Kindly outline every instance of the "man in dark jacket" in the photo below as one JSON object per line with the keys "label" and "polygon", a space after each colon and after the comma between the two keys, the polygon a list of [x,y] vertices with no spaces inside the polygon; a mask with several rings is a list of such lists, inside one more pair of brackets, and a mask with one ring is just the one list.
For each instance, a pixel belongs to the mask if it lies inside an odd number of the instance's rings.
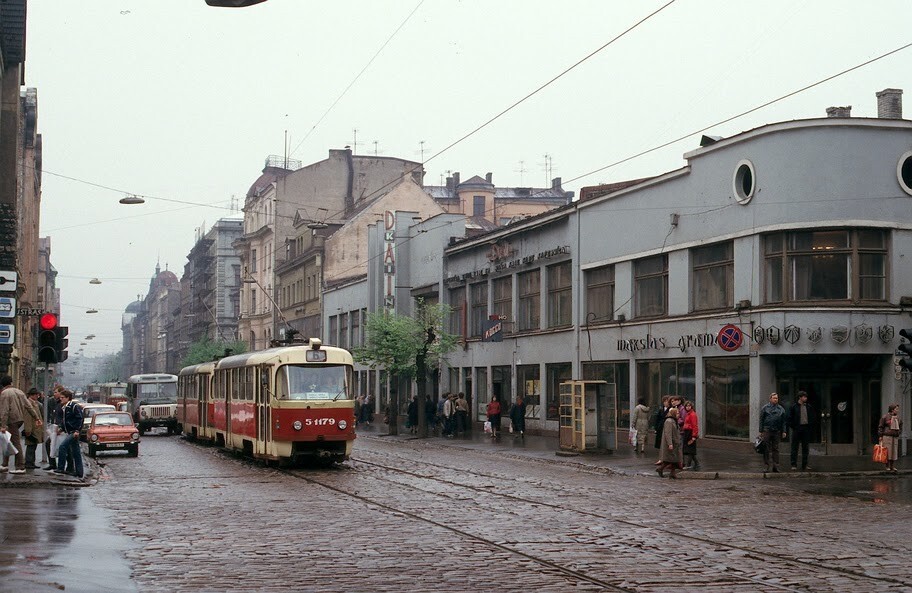
{"label": "man in dark jacket", "polygon": [[778,473],[779,453],[779,444],[786,435],[786,411],[779,403],[779,397],[777,393],[772,393],[769,398],[769,402],[760,411],[760,420],[759,425],[760,435],[767,444],[764,454],[764,461],[766,465],[766,470]]}
{"label": "man in dark jacket", "polygon": [[83,422],[83,412],[81,407],[72,400],[73,394],[68,390],[62,390],[59,401],[62,405],[61,424],[59,430],[63,439],[60,443],[60,452],[58,457],[64,458],[63,452],[66,451],[70,457],[72,464],[64,466],[59,463],[54,473],[70,475],[82,479],[84,470],[79,441],[79,432]]}
{"label": "man in dark jacket", "polygon": [[813,423],[816,418],[813,408],[807,404],[808,397],[806,391],[799,391],[797,402],[790,408],[788,418],[788,425],[791,432],[790,454],[791,470],[797,470],[797,460],[799,443],[802,449],[802,462],[801,467],[802,471],[808,470],[809,446]]}

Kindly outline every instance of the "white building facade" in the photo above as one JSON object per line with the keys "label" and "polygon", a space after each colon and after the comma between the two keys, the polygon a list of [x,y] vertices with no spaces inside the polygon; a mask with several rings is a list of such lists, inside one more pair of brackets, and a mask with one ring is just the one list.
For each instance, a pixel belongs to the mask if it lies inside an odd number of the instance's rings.
{"label": "white building facade", "polygon": [[[482,420],[485,403],[495,394],[508,403],[521,394],[528,403],[527,429],[558,434],[558,383],[568,379],[604,379],[616,386],[619,428],[629,426],[629,412],[641,397],[654,409],[663,395],[678,394],[695,402],[702,436],[720,446],[743,446],[758,433],[759,410],[775,391],[787,407],[803,389],[815,411],[814,454],[868,454],[877,437],[876,424],[890,403],[900,403],[908,443],[910,421],[909,372],[901,372],[894,359],[902,328],[912,328],[912,277],[907,273],[912,244],[912,122],[893,118],[824,118],[772,124],[725,139],[707,139],[706,145],[686,154],[686,167],[629,185],[617,184],[605,195],[581,192],[581,201],[471,239],[457,239],[438,252],[429,238],[451,230],[428,220],[396,231],[396,309],[404,297],[431,296],[455,308],[451,330],[465,337],[464,347],[451,354],[437,386],[440,391],[464,391],[472,396],[475,419]],[[365,285],[348,289],[344,310],[380,310],[384,306],[382,258],[373,256]],[[484,341],[491,316],[503,322],[503,342]],[[327,292],[325,318],[331,310],[334,295]]]}

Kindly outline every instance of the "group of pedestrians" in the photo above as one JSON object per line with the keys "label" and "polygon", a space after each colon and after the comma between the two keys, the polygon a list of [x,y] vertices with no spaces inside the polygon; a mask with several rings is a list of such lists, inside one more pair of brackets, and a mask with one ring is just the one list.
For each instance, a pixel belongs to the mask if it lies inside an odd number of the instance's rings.
{"label": "group of pedestrians", "polygon": [[8,466],[5,452],[0,465],[0,471],[12,474],[22,474],[29,470],[38,469],[36,462],[37,447],[43,443],[48,465],[40,469],[84,479],[84,467],[79,442],[79,431],[83,424],[83,412],[81,407],[73,398],[73,393],[61,386],[54,387],[53,397],[47,401],[46,417],[42,418],[42,410],[45,406],[39,391],[33,388],[26,394],[12,385],[12,377],[7,375],[0,378],[0,431],[16,450]]}
{"label": "group of pedestrians", "polygon": [[373,395],[360,395],[355,400],[355,415],[356,425],[364,424],[370,426],[374,419],[374,413],[375,399]]}
{"label": "group of pedestrians", "polygon": [[[655,432],[655,446],[659,451],[659,458],[656,462],[656,472],[663,478],[666,470],[670,470],[669,477],[676,478],[678,470],[688,470],[699,471],[700,465],[697,455],[697,442],[699,438],[699,421],[693,402],[674,395],[663,397],[661,405],[652,416],[651,422]],[[641,397],[633,412],[632,429],[636,430],[635,453],[645,455],[646,438],[650,423],[650,412],[645,400]]]}
{"label": "group of pedestrians", "polygon": [[[499,396],[494,395],[488,403],[486,407],[486,431],[489,432],[490,437],[495,439],[499,438],[502,431],[502,414],[503,408]],[[510,432],[514,433],[514,438],[524,439],[525,429],[525,422],[527,406],[522,396],[518,396],[516,400],[512,403],[508,412],[508,416],[510,420]]]}

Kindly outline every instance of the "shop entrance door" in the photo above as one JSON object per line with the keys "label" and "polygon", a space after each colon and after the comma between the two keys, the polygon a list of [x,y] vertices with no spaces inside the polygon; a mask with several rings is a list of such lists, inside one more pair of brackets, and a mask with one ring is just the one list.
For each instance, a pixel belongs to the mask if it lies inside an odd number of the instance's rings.
{"label": "shop entrance door", "polygon": [[[860,448],[858,414],[860,391],[858,382],[851,378],[822,378],[817,377],[796,379],[795,395],[800,389],[808,393],[808,402],[817,415],[811,442],[819,445],[819,449],[814,453],[836,455],[856,455]],[[791,406],[793,402],[787,402],[787,406]]]}

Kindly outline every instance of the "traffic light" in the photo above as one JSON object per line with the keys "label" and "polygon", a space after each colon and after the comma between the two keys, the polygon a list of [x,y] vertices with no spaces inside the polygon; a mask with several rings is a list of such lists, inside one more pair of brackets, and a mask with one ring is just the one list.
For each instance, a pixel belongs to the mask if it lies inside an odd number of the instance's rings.
{"label": "traffic light", "polygon": [[67,348],[68,346],[68,327],[64,326],[59,326],[55,328],[55,349],[58,363],[67,360],[68,356]]}
{"label": "traffic light", "polygon": [[56,330],[58,326],[57,315],[50,313],[46,313],[41,316],[39,320],[39,327],[37,340],[38,352],[38,361],[53,364],[58,362],[57,349],[57,334]]}
{"label": "traffic light", "polygon": [[912,328],[902,329],[898,332],[906,341],[900,344],[897,348],[899,354],[903,357],[898,362],[899,365],[903,370],[912,371]]}

